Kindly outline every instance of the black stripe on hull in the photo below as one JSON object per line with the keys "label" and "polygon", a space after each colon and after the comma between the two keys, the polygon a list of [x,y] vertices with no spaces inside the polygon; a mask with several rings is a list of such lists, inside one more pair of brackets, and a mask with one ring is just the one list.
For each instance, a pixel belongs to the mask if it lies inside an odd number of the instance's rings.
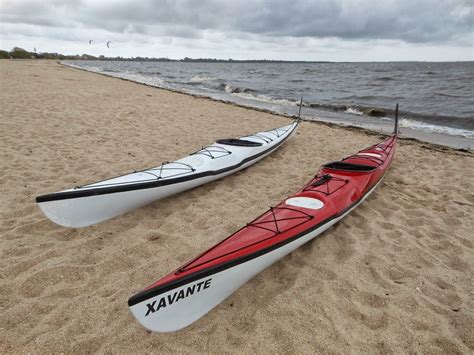
{"label": "black stripe on hull", "polygon": [[219,175],[236,169],[247,163],[275,150],[291,136],[297,127],[299,123],[297,123],[288,135],[274,146],[266,150],[244,159],[240,163],[224,168],[218,170],[208,171],[191,175],[169,179],[160,180],[143,183],[139,183],[128,185],[116,186],[82,190],[75,190],[55,193],[43,195],[36,197],[36,202],[39,203],[60,200],[95,196],[123,192],[153,188],[175,184],[190,181],[209,176]]}

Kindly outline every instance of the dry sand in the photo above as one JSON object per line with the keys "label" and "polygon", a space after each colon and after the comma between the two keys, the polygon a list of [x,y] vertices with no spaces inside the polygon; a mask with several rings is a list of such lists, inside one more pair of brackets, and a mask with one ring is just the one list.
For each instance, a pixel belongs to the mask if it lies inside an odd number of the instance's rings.
{"label": "dry sand", "polygon": [[335,227],[258,275],[206,316],[182,331],[166,334],[149,334],[134,319],[127,309],[127,298],[216,242],[299,188],[321,164],[344,156],[380,140],[377,135],[304,121],[296,137],[260,163],[242,172],[97,225],[82,229],[64,229],[47,220],[34,203],[35,196],[179,158],[217,138],[241,135],[287,123],[290,119],[64,67],[51,61],[0,61],[0,172],[1,201],[0,212],[1,254],[0,321],[0,353],[117,352],[281,352],[285,353],[336,352],[409,352],[468,353],[474,351],[474,239],[474,158],[472,153],[435,149],[427,144],[401,140],[396,158],[383,183],[371,197]]}

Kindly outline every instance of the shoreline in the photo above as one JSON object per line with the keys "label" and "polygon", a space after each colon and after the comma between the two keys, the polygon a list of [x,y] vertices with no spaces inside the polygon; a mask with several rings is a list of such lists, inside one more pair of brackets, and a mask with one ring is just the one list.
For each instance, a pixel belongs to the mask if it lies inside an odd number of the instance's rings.
{"label": "shoreline", "polygon": [[379,133],[303,121],[294,136],[268,157],[240,172],[86,228],[63,228],[46,219],[35,202],[36,196],[103,179],[180,158],[220,138],[239,136],[290,123],[288,118],[190,95],[162,90],[45,61],[0,61],[2,111],[0,115],[2,150],[0,162],[2,199],[0,206],[0,266],[2,270],[0,353],[159,353],[184,352],[295,353],[364,353],[376,351],[387,353],[469,353],[474,347],[471,330],[474,319],[471,286],[474,269],[474,244],[472,240],[474,195],[474,154],[410,140],[401,140],[391,167],[375,192],[339,223],[255,276],[207,315],[185,329],[171,333],[149,333],[137,323],[127,307],[127,299],[240,228],[260,214],[300,189],[317,172],[319,165],[340,159],[379,141]]}
{"label": "shoreline", "polygon": [[[421,143],[430,144],[439,149],[445,147],[466,152],[474,153],[474,139],[464,137],[418,130],[412,128],[400,127],[399,130],[400,134],[399,138],[402,140],[413,140]],[[296,115],[292,115],[272,110],[266,108],[248,105],[234,101],[216,98],[206,95],[167,87],[163,86],[150,84],[101,72],[99,72],[64,63],[60,61],[55,61],[61,65],[70,68],[114,78],[147,86],[153,88],[191,96],[197,98],[205,99],[251,110],[268,113],[277,116],[292,118],[296,118]],[[360,126],[354,124],[342,122],[338,120],[332,120],[327,117],[304,117],[304,106],[302,112],[302,120],[308,122],[316,122],[330,126],[335,126],[360,130],[369,134],[382,135],[390,135],[390,128],[371,128]]]}

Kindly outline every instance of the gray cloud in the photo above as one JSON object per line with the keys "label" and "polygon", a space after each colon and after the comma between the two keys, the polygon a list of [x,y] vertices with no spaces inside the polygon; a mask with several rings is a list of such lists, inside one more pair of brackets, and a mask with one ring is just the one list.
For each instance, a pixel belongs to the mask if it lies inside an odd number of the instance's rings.
{"label": "gray cloud", "polygon": [[473,23],[472,7],[469,0],[417,0],[401,1],[359,0],[322,0],[316,1],[292,0],[221,1],[217,0],[169,0],[115,1],[97,2],[82,0],[47,0],[41,1],[23,0],[4,0],[0,10],[0,21],[7,23],[29,24],[43,26],[76,28],[80,26],[106,30],[115,33],[136,33],[157,36],[166,36],[190,38],[200,38],[202,31],[236,32],[277,37],[313,37],[317,38],[334,37],[345,39],[392,39],[410,42],[428,42],[447,41],[471,34]]}
{"label": "gray cloud", "polygon": [[[474,31],[471,0],[253,0],[139,0],[0,0],[0,49],[9,49],[16,46],[43,51],[57,51],[68,54],[89,53],[94,55],[127,56],[209,57],[243,59],[265,58],[269,59],[359,61],[388,60],[473,60]],[[104,46],[110,39],[115,44],[110,48]],[[93,45],[89,45],[90,38],[94,40]]]}
{"label": "gray cloud", "polygon": [[0,7],[0,21],[5,23],[18,24],[30,24],[42,26],[49,26],[53,27],[73,25],[71,14],[77,13],[82,8],[83,4],[81,0],[50,0],[46,1],[24,0],[2,0]]}

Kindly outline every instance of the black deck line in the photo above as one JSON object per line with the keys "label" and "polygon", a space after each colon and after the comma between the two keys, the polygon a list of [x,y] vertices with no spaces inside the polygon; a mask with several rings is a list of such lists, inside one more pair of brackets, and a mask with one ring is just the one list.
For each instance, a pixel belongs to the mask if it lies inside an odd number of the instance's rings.
{"label": "black deck line", "polygon": [[276,149],[290,137],[298,126],[299,123],[296,124],[288,135],[274,146],[266,150],[244,159],[239,163],[222,169],[204,172],[170,179],[166,179],[134,184],[115,186],[91,188],[89,189],[60,192],[43,195],[36,197],[36,202],[39,203],[59,200],[70,199],[94,196],[123,192],[138,190],[170,185],[193,180],[209,176],[218,175],[238,168],[246,163],[270,152]]}
{"label": "black deck line", "polygon": [[386,172],[385,172],[376,183],[373,184],[361,198],[347,207],[342,211],[336,214],[298,234],[292,237],[270,246],[264,249],[259,250],[251,254],[243,256],[203,270],[198,271],[175,281],[143,291],[129,298],[128,303],[129,307],[133,306],[146,300],[192,282],[209,276],[243,263],[268,253],[285,245],[300,238],[330,222],[334,219],[338,218],[360,202],[384,177]]}

